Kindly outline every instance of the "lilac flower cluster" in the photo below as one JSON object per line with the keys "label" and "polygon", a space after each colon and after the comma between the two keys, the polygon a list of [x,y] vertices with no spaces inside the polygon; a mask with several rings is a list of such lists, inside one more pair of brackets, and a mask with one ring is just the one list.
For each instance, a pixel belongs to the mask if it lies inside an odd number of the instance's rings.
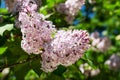
{"label": "lilac flower cluster", "polygon": [[54,25],[52,25],[52,22],[44,20],[44,15],[40,14],[37,11],[36,13],[37,5],[33,3],[31,3],[31,0],[22,0],[20,5],[23,4],[21,5],[23,6],[19,7],[18,11],[19,9],[19,14],[18,21],[20,22],[20,26],[22,34],[22,38],[21,45],[24,50],[28,53],[30,53],[28,54],[32,53],[36,54],[41,53],[42,49],[43,49],[44,43],[45,43],[49,42],[52,38],[51,35],[54,30],[55,30]]}
{"label": "lilac flower cluster", "polygon": [[[14,10],[17,11],[18,9],[19,14],[18,19],[22,34],[22,38],[21,45],[22,49],[29,54],[34,53],[32,54],[37,54],[41,53],[42,62],[41,60],[42,67],[41,69],[47,72],[50,72],[56,69],[58,65],[61,65],[68,66],[76,62],[83,54],[89,47],[89,35],[87,31],[83,30],[77,31],[79,30],[73,30],[65,31],[61,30],[57,32],[52,23],[53,22],[47,21],[44,19],[44,15],[38,13],[37,10],[37,4],[33,1],[35,0],[18,0],[19,2],[16,6]],[[56,34],[53,38],[52,36],[53,32],[54,34],[56,31]]]}
{"label": "lilac flower cluster", "polygon": [[59,6],[57,6],[57,10],[58,12],[68,15],[66,17],[66,21],[71,24],[76,14],[77,15],[79,11],[79,10],[81,7],[85,2],[85,0],[68,0],[64,3],[59,4]]}
{"label": "lilac flower cluster", "polygon": [[11,12],[13,8],[15,3],[16,3],[17,0],[11,0],[13,1],[9,0],[5,0],[6,5],[9,12]]}
{"label": "lilac flower cluster", "polygon": [[104,38],[99,37],[99,33],[97,32],[93,32],[91,35],[92,42],[93,50],[97,51],[104,52],[108,50],[111,44],[111,42],[109,38],[107,37],[102,37]]}
{"label": "lilac flower cluster", "polygon": [[23,40],[21,41],[21,45],[24,50],[28,53],[30,53],[28,54],[32,53],[36,54],[41,53],[42,50],[44,46],[44,44],[52,40],[52,36],[51,36],[53,31],[55,30],[54,27],[54,25],[52,25],[52,22],[44,20],[41,19],[43,19],[42,16],[44,15],[40,15],[37,13],[32,13],[30,18],[27,14],[23,13],[20,13],[19,20],[20,21],[22,22],[21,29],[22,34],[22,38]]}
{"label": "lilac flower cluster", "polygon": [[120,56],[116,55],[118,54],[114,54],[104,63],[108,65],[108,66],[111,70],[118,71],[120,68]]}
{"label": "lilac flower cluster", "polygon": [[79,30],[70,31],[72,30],[66,31],[60,30],[55,36],[55,37],[51,42],[51,43],[46,44],[45,47],[45,51],[42,55],[41,53],[42,59],[42,69],[47,72],[50,72],[57,68],[58,65],[68,66],[73,64],[74,63],[82,56],[83,56],[83,53],[88,49],[90,45],[89,44],[89,36],[87,32],[83,30],[77,31]]}
{"label": "lilac flower cluster", "polygon": [[[29,4],[29,9],[32,8],[32,6],[36,6],[36,5],[33,5],[33,3],[37,4],[38,8],[40,7],[42,2],[41,0],[12,0],[12,1],[11,0],[5,0],[6,3],[6,5],[9,11],[9,12],[12,12],[12,13],[18,12],[20,10],[20,8],[22,8],[22,7],[28,7],[27,5]],[[31,4],[32,4],[32,5]],[[30,5],[31,5],[31,6]]]}

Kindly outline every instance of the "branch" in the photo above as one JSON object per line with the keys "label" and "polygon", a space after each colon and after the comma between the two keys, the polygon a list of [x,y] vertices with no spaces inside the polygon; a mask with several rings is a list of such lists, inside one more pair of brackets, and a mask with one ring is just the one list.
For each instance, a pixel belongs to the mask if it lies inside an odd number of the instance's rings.
{"label": "branch", "polygon": [[28,59],[22,61],[9,65],[4,65],[0,66],[0,72],[5,68],[9,68],[7,67],[11,68],[17,66],[17,65],[26,63],[31,61],[34,60],[40,59],[40,56],[37,55],[37,56],[30,58],[29,56]]}

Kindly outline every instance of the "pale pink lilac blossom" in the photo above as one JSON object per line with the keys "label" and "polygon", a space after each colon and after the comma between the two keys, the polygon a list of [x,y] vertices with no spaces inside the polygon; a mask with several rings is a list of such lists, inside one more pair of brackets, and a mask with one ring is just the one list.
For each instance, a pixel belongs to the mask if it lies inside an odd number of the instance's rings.
{"label": "pale pink lilac blossom", "polygon": [[12,10],[17,0],[5,0],[6,6],[9,12],[12,12]]}
{"label": "pale pink lilac blossom", "polygon": [[92,77],[98,75],[100,73],[100,69],[99,68],[95,69],[91,67],[88,63],[83,63],[85,64],[81,64],[79,67],[79,71],[80,70],[82,74],[86,75],[87,77],[91,76]]}
{"label": "pale pink lilac blossom", "polygon": [[66,0],[66,2],[64,3],[59,4],[59,6],[57,6],[57,11],[63,14],[66,14],[66,18],[65,18],[68,23],[71,24],[75,17],[78,13],[82,6],[85,2],[85,0]]}
{"label": "pale pink lilac blossom", "polygon": [[44,15],[40,14],[37,11],[36,13],[37,7],[37,5],[33,3],[33,4],[29,2],[32,0],[21,0],[21,4],[22,4],[20,8],[19,6],[19,14],[18,21],[20,22],[20,26],[22,34],[22,37],[21,46],[25,52],[29,53],[28,54],[32,53],[37,54],[41,53],[44,45],[45,43],[50,41],[52,38],[51,36],[53,31],[55,30],[54,25],[52,25],[52,22],[48,21],[47,22],[44,18]]}
{"label": "pale pink lilac blossom", "polygon": [[[7,8],[8,8],[9,12],[15,13],[21,10],[21,7],[23,9],[24,8],[25,10],[25,7],[29,9],[30,10],[31,8],[31,11],[34,7],[38,7],[37,8],[38,11],[38,9],[41,5],[42,4],[42,0],[11,0],[13,1],[9,0],[5,0]],[[36,5],[37,3],[37,6]]]}
{"label": "pale pink lilac blossom", "polygon": [[42,69],[47,72],[51,72],[56,69],[58,65],[69,66],[75,63],[78,59],[82,57],[85,51],[90,47],[89,42],[89,33],[88,35],[87,31],[83,30],[77,31],[79,30],[75,30],[71,31],[73,30],[66,31],[60,30],[60,32],[59,30],[57,34],[56,32],[55,38],[51,41],[51,43],[46,44],[44,48],[45,48],[45,51],[42,55],[41,53],[42,59]]}
{"label": "pale pink lilac blossom", "polygon": [[111,57],[105,62],[106,66],[107,64],[108,66],[111,70],[117,71],[120,70],[120,56],[116,55],[118,54],[115,54],[111,55]]}
{"label": "pale pink lilac blossom", "polygon": [[92,41],[91,46],[92,44],[92,49],[96,51],[104,52],[108,50],[110,48],[111,44],[111,42],[109,38],[105,36],[106,37],[100,37],[98,32],[96,31],[97,32],[93,32],[90,37]]}
{"label": "pale pink lilac blossom", "polygon": [[[20,16],[24,18],[19,20],[19,21],[23,22],[21,26],[22,37],[21,46],[26,52],[30,54],[31,53],[32,53],[36,54],[41,53],[41,52],[44,47],[43,47],[45,43],[50,41],[52,40],[52,36],[51,36],[55,29],[54,30],[54,25],[52,25],[52,22],[44,20],[41,19],[43,19],[42,16],[44,15],[38,15],[38,13],[32,13],[30,18],[27,14],[23,14]],[[26,19],[26,20],[24,19],[25,17]]]}

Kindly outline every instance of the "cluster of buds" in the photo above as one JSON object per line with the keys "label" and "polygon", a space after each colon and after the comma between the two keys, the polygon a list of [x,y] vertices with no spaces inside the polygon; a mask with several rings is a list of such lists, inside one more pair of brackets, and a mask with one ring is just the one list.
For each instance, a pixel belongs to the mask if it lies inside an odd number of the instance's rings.
{"label": "cluster of buds", "polygon": [[66,15],[66,21],[70,24],[71,24],[75,17],[75,15],[77,15],[80,9],[85,2],[85,0],[68,0],[64,3],[59,4],[59,6],[57,6],[57,11],[61,13]]}
{"label": "cluster of buds", "polygon": [[83,65],[82,63],[79,67],[79,71],[80,69],[81,73],[87,76],[92,76],[90,77],[98,75],[100,73],[100,69],[93,69],[89,64],[85,63]]}
{"label": "cluster of buds", "polygon": [[94,32],[91,34],[91,38],[92,42],[91,44],[93,47],[92,46],[93,50],[97,51],[104,52],[108,50],[111,44],[111,42],[109,38],[107,37],[100,38],[102,37],[100,37],[98,32],[96,32],[98,31]]}
{"label": "cluster of buds", "polygon": [[120,56],[119,56],[115,54],[114,54],[104,63],[107,64],[110,69],[116,71],[120,70]]}

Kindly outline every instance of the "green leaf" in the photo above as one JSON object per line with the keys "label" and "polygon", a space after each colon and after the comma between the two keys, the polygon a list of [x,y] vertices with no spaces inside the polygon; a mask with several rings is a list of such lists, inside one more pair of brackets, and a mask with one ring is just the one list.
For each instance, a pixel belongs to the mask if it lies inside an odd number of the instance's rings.
{"label": "green leaf", "polygon": [[52,72],[56,75],[62,76],[62,74],[66,71],[66,67],[65,67],[61,65],[59,65],[57,69],[54,71]]}
{"label": "green leaf", "polygon": [[54,74],[51,74],[48,76],[47,77],[45,80],[66,80],[62,77]]}
{"label": "green leaf", "polygon": [[20,44],[21,40],[18,38],[16,39],[14,40],[16,41],[9,41],[4,44],[4,46],[8,47],[6,52],[5,52],[4,56],[7,57],[7,61],[8,65],[9,65],[22,61],[27,59],[28,58],[28,54],[25,53],[22,49],[20,45],[21,43]]}
{"label": "green leaf", "polygon": [[51,14],[47,14],[45,17],[45,19],[49,18],[50,16],[54,14],[55,13],[49,13]]}
{"label": "green leaf", "polygon": [[35,71],[31,69],[30,71],[29,69],[29,71],[25,77],[25,80],[38,80],[39,78],[39,76],[34,72]]}
{"label": "green leaf", "polygon": [[29,62],[22,64],[20,64],[14,67],[14,73],[16,77],[16,80],[24,80],[24,78],[30,69]]}
{"label": "green leaf", "polygon": [[41,65],[40,63],[40,59],[35,60],[31,61],[31,65],[30,65],[33,70],[40,76],[43,71],[40,69]]}
{"label": "green leaf", "polygon": [[45,10],[48,8],[47,4],[46,6],[42,6],[39,11],[41,13],[45,15],[47,15],[47,11]]}
{"label": "green leaf", "polygon": [[9,51],[13,54],[10,54],[14,56],[19,56],[19,57],[23,55],[27,55],[26,52],[23,51],[21,47],[21,41],[18,37],[17,39],[14,40],[16,41],[10,41],[6,42],[4,46],[7,46]]}
{"label": "green leaf", "polygon": [[0,13],[7,13],[8,11],[8,10],[4,8],[0,8]]}
{"label": "green leaf", "polygon": [[0,26],[0,35],[3,36],[3,34],[6,30],[11,31],[13,28],[13,24],[7,24],[3,26]]}
{"label": "green leaf", "polygon": [[89,59],[87,59],[88,63],[92,68],[96,68],[96,67],[93,62]]}
{"label": "green leaf", "polygon": [[0,47],[0,55],[1,55],[5,52],[8,47]]}
{"label": "green leaf", "polygon": [[47,0],[47,4],[49,8],[53,7],[58,3],[65,1],[63,0]]}

